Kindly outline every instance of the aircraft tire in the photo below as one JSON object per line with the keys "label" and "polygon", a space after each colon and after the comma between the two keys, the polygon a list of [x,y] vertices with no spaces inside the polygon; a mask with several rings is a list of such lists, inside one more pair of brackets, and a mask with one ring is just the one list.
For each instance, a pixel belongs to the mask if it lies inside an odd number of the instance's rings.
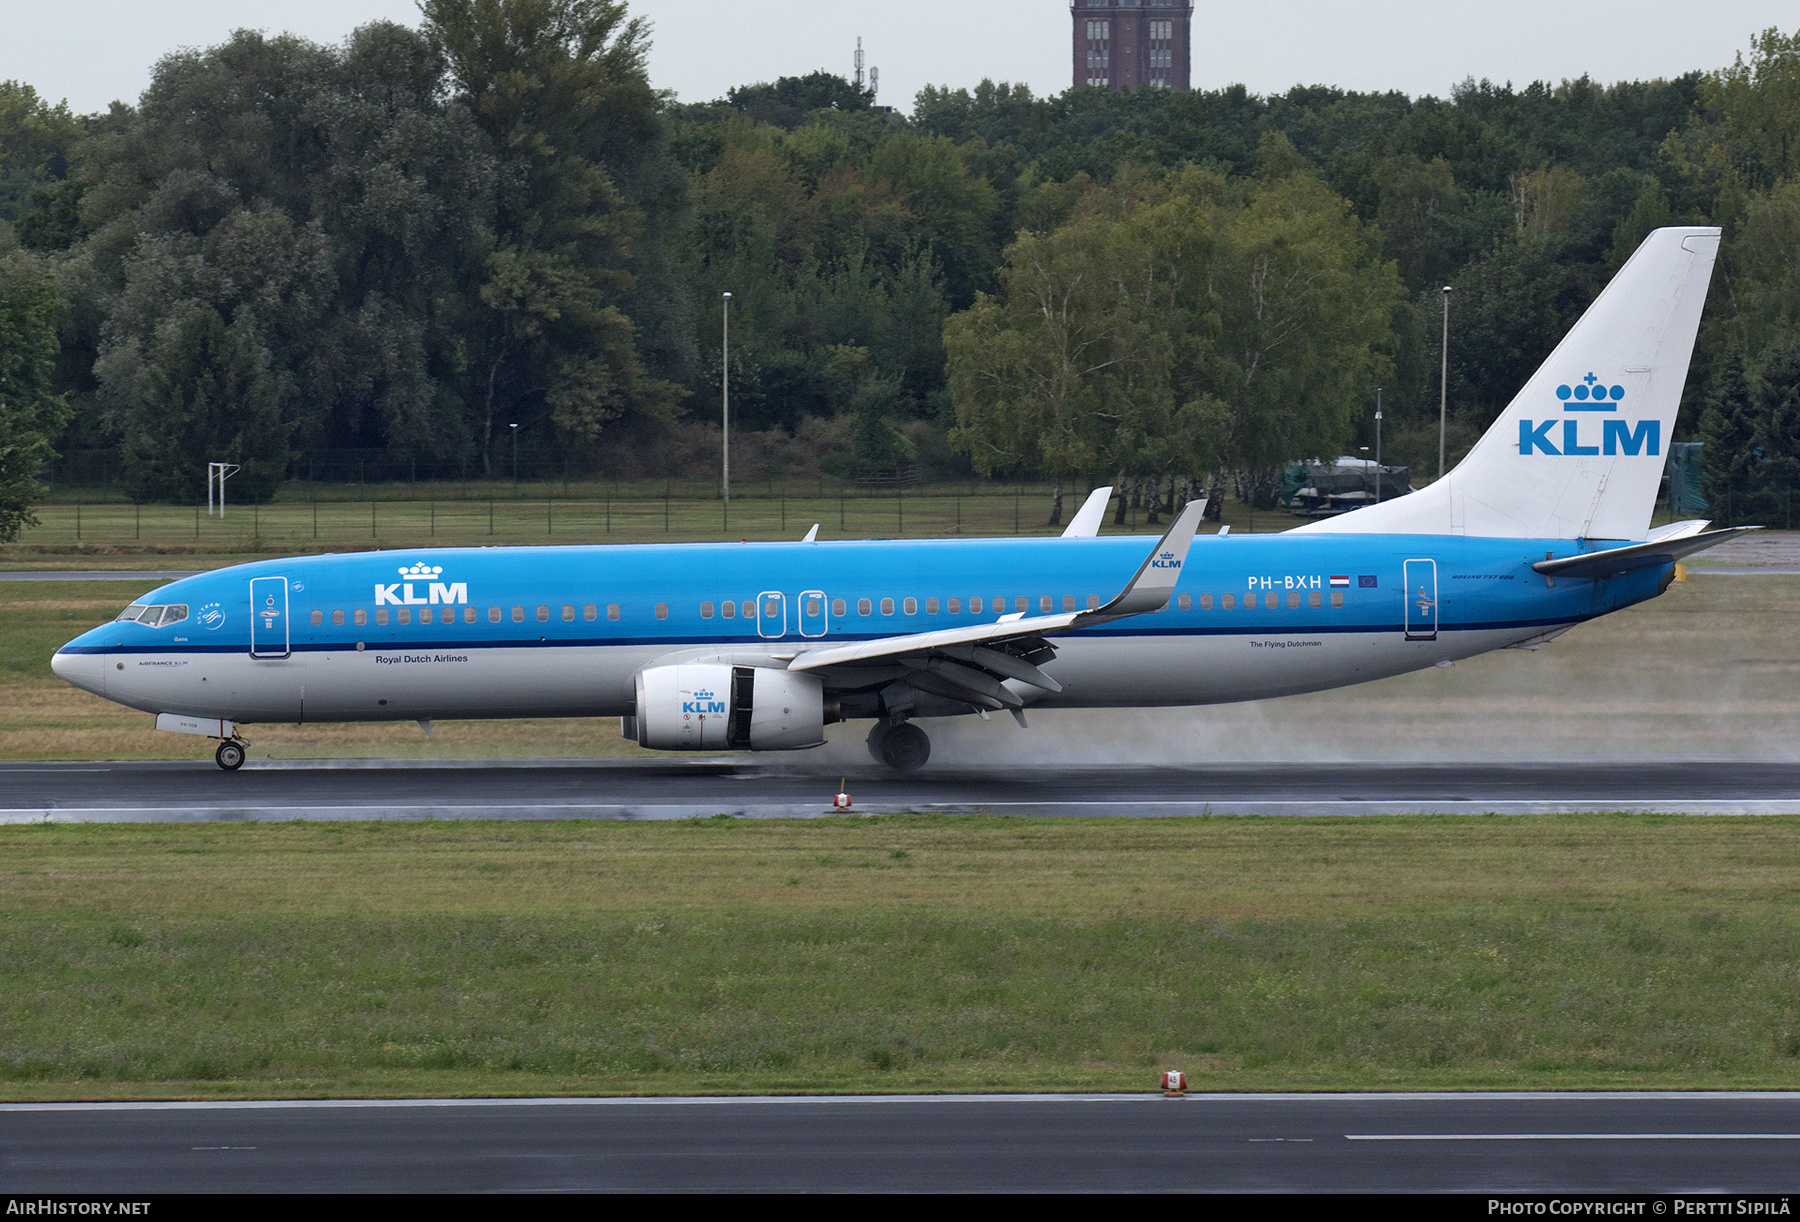
{"label": "aircraft tire", "polygon": [[878,763],[886,763],[882,750],[882,744],[889,731],[889,725],[885,720],[877,719],[872,727],[866,740],[867,746],[871,759]]}
{"label": "aircraft tire", "polygon": [[229,740],[221,742],[215,753],[215,761],[221,769],[232,772],[242,767],[247,754],[242,744]]}
{"label": "aircraft tire", "polygon": [[915,724],[903,723],[889,728],[880,743],[880,757],[882,762],[897,771],[908,772],[918,770],[928,761],[930,754],[930,741],[926,733]]}

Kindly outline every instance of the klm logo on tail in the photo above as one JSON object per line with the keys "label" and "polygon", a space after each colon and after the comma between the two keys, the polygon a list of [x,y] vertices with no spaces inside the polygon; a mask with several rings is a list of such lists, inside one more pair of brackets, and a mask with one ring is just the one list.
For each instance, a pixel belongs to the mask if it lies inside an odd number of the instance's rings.
{"label": "klm logo on tail", "polygon": [[[1558,418],[1538,421],[1522,417],[1519,422],[1519,452],[1521,456],[1643,455],[1660,456],[1660,419],[1632,420],[1614,418],[1601,421],[1598,439],[1593,435],[1592,426],[1581,419],[1560,417],[1561,428],[1557,431]],[[1605,386],[1591,371],[1573,385],[1559,385],[1555,391],[1565,413],[1618,413],[1626,394],[1623,385]]]}

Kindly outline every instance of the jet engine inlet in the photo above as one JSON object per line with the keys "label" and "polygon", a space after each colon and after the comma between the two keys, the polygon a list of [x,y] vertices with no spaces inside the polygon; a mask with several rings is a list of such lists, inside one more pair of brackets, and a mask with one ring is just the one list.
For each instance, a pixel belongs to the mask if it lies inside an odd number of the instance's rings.
{"label": "jet engine inlet", "polygon": [[697,663],[650,666],[636,674],[636,726],[638,743],[647,748],[663,750],[793,750],[822,745],[826,712],[822,680],[814,675],[773,668],[738,666],[719,663]]}

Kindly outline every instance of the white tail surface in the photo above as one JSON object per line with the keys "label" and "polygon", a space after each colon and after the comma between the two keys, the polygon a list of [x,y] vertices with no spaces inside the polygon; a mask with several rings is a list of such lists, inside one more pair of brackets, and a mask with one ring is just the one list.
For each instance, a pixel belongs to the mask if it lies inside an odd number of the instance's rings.
{"label": "white tail surface", "polygon": [[1446,476],[1411,495],[1296,528],[1314,533],[1415,534],[1643,541],[1646,536],[1720,238],[1717,227],[1671,227],[1653,231],[1466,457]]}

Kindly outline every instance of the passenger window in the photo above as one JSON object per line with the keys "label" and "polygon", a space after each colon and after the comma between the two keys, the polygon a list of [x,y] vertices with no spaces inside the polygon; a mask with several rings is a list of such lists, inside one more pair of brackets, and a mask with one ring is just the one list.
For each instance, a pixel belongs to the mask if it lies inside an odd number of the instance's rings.
{"label": "passenger window", "polygon": [[1065,612],[1072,612],[1076,610],[1076,600],[1074,596],[1070,596],[1064,595],[1062,602],[1062,610]]}
{"label": "passenger window", "polygon": [[1040,613],[1050,613],[1053,609],[1053,596],[1048,595],[1040,596]]}
{"label": "passenger window", "polygon": [[376,610],[376,623],[381,626],[386,626],[389,622],[389,612],[384,608]]}
{"label": "passenger window", "polygon": [[822,605],[820,600],[816,598],[807,598],[805,605],[805,614],[810,617],[818,617],[821,613]]}
{"label": "passenger window", "polygon": [[477,619],[476,609],[472,606],[464,607],[463,616],[464,623],[474,624]]}
{"label": "passenger window", "polygon": [[1235,605],[1235,596],[1232,592],[1227,592],[1222,595],[1221,608],[1227,610],[1234,609]]}
{"label": "passenger window", "polygon": [[1029,608],[1029,601],[1027,596],[1017,596],[1015,600],[1015,612],[1026,612]]}
{"label": "passenger window", "polygon": [[666,620],[668,617],[668,605],[665,603],[658,603],[655,607],[655,615],[658,620]]}
{"label": "passenger window", "polygon": [[331,619],[334,626],[342,626],[345,622],[345,616],[343,610],[339,609],[334,609],[331,615]]}
{"label": "passenger window", "polygon": [[743,601],[742,608],[742,613],[744,618],[748,619],[755,618],[756,612],[756,605],[754,601]]}
{"label": "passenger window", "polygon": [[490,606],[488,609],[488,621],[492,623],[498,623],[502,621],[503,615],[502,607],[497,606]]}
{"label": "passenger window", "polygon": [[872,608],[871,600],[864,598],[858,601],[858,613],[862,616],[867,616],[871,614]]}
{"label": "passenger window", "polygon": [[1101,604],[1098,596],[1091,595],[1087,597],[1087,610],[1097,610]]}
{"label": "passenger window", "polygon": [[934,615],[939,612],[939,601],[935,598],[928,598],[925,605],[927,614]]}
{"label": "passenger window", "polygon": [[909,597],[904,600],[903,605],[903,610],[906,615],[916,615],[918,606],[916,599]]}
{"label": "passenger window", "polygon": [[961,614],[961,599],[952,597],[947,602],[947,610],[949,614]]}
{"label": "passenger window", "polygon": [[1289,609],[1293,609],[1298,608],[1300,601],[1298,591],[1289,591],[1287,597],[1287,605]]}
{"label": "passenger window", "polygon": [[1344,600],[1343,591],[1331,591],[1331,606],[1334,608],[1341,608],[1344,604]]}
{"label": "passenger window", "polygon": [[1191,595],[1185,594],[1178,595],[1178,609],[1185,611],[1192,609],[1192,600]]}
{"label": "passenger window", "polygon": [[549,619],[549,608],[545,605],[539,605],[536,610],[536,617],[539,622],[547,622]]}
{"label": "passenger window", "polygon": [[710,602],[702,602],[700,609],[700,614],[702,619],[711,619],[714,615],[714,605]]}
{"label": "passenger window", "polygon": [[572,622],[575,618],[575,609],[573,605],[565,604],[562,609],[562,618],[564,622]]}
{"label": "passenger window", "polygon": [[523,606],[514,606],[511,610],[511,622],[518,623],[524,622],[525,612]]}
{"label": "passenger window", "polygon": [[885,616],[894,614],[894,602],[892,598],[885,598],[881,600],[881,613]]}
{"label": "passenger window", "polygon": [[832,616],[840,618],[846,616],[846,601],[842,599],[834,599],[832,602]]}
{"label": "passenger window", "polygon": [[984,607],[984,599],[978,595],[969,599],[969,610],[971,614],[982,614]]}
{"label": "passenger window", "polygon": [[400,625],[408,625],[411,621],[411,614],[409,609],[403,608],[397,612],[397,623]]}
{"label": "passenger window", "polygon": [[781,603],[777,601],[772,600],[765,603],[762,612],[764,618],[773,619],[779,619],[782,615],[782,610]]}
{"label": "passenger window", "polygon": [[722,613],[723,617],[728,619],[735,618],[737,609],[735,601],[727,601],[722,604]]}
{"label": "passenger window", "polygon": [[607,616],[610,621],[618,621],[621,617],[621,610],[619,604],[608,604],[607,611]]}
{"label": "passenger window", "polygon": [[1268,609],[1275,609],[1278,604],[1278,597],[1275,592],[1271,591],[1264,594],[1264,606]]}
{"label": "passenger window", "polygon": [[1200,598],[1200,606],[1202,610],[1212,610],[1214,605],[1213,595],[1209,593],[1203,593]]}
{"label": "passenger window", "polygon": [[1314,590],[1309,593],[1308,600],[1310,608],[1317,608],[1321,607],[1322,599],[1320,591]]}
{"label": "passenger window", "polygon": [[597,619],[597,608],[595,604],[586,604],[583,609],[583,617],[585,621],[592,622]]}
{"label": "passenger window", "polygon": [[359,608],[354,611],[354,623],[359,626],[366,625],[367,621],[367,610]]}
{"label": "passenger window", "polygon": [[429,624],[434,622],[434,618],[433,611],[428,607],[421,609],[419,613],[419,624]]}
{"label": "passenger window", "polygon": [[316,626],[323,624],[323,614],[321,610],[315,609],[310,613],[310,622]]}

